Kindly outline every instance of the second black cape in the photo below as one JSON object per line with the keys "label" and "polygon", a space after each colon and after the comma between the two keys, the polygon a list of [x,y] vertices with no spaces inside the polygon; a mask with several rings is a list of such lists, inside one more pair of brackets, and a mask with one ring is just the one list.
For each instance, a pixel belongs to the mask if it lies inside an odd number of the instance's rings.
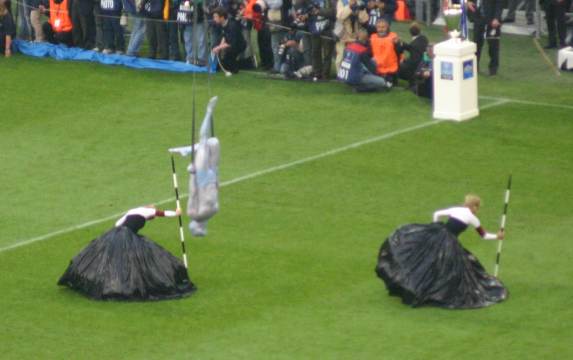
{"label": "second black cape", "polygon": [[411,224],[403,226],[390,235],[383,244],[379,252],[376,273],[385,283],[390,295],[401,297],[403,302],[412,306],[433,305],[442,307],[459,309],[484,307],[503,301],[508,295],[506,288],[499,280],[488,274],[476,258],[460,244],[456,236],[448,230],[444,224],[438,223],[430,224]]}
{"label": "second black cape", "polygon": [[157,300],[178,298],[190,295],[196,288],[189,278],[183,263],[159,245],[124,226],[120,226],[112,229],[93,241],[76,256],[72,260],[68,268],[59,280],[58,284],[67,286],[97,300]]}

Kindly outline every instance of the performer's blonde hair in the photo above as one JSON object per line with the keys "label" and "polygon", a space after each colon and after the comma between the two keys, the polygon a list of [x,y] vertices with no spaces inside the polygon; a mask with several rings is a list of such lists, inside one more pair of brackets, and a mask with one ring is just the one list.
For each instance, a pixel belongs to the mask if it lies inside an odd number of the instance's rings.
{"label": "performer's blonde hair", "polygon": [[475,206],[479,207],[481,204],[481,200],[479,196],[470,193],[470,194],[465,195],[464,204],[466,206],[471,207]]}

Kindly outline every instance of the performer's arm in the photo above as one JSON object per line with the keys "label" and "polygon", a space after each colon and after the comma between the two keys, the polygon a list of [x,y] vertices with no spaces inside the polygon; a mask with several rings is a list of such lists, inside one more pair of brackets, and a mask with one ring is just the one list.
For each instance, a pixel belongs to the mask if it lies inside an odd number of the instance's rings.
{"label": "performer's arm", "polygon": [[447,216],[450,214],[449,209],[442,209],[444,210],[439,210],[434,212],[433,217],[433,222],[437,222],[439,219],[439,217],[446,216]]}
{"label": "performer's arm", "polygon": [[176,211],[168,210],[160,210],[156,209],[155,212],[155,216],[158,217],[175,217],[180,215],[181,213],[180,209],[174,210]]}
{"label": "performer's arm", "polygon": [[476,227],[476,230],[479,234],[484,240],[498,240],[498,235],[496,234],[486,232],[483,228],[484,227],[478,226],[480,227]]}

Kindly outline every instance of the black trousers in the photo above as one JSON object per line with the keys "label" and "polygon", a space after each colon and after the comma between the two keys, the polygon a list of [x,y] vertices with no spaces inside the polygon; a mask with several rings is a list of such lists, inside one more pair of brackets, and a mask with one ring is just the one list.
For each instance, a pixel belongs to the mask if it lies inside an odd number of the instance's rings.
{"label": "black trousers", "polygon": [[71,14],[71,18],[73,25],[72,33],[74,45],[86,49],[90,50],[94,48],[95,44],[96,27],[95,23],[93,5],[93,1],[86,1],[80,5],[80,0],[76,0],[72,2]]}
{"label": "black trousers", "polygon": [[566,4],[566,0],[560,3],[555,0],[546,0],[545,3],[546,19],[548,30],[548,46],[557,46],[557,39],[559,46],[565,46],[566,31],[565,18]]}
{"label": "black trousers", "polygon": [[[328,79],[330,76],[332,63],[332,59],[334,54],[335,45],[334,41],[330,40],[324,38],[319,35],[311,35],[312,59],[312,64],[314,76],[319,78]],[[331,37],[333,35],[326,35]]]}
{"label": "black trousers", "polygon": [[490,60],[489,65],[489,69],[495,71],[498,69],[499,65],[500,41],[501,31],[500,27],[495,29],[491,27],[490,22],[485,20],[484,18],[474,18],[473,40],[477,46],[477,50],[476,54],[478,65],[479,65],[482,49],[485,41],[487,41]]}
{"label": "black trousers", "polygon": [[232,73],[238,73],[239,69],[239,63],[238,58],[241,53],[242,52],[233,51],[233,50],[229,48],[222,51],[224,52],[219,54],[221,63],[225,70],[226,70]]}
{"label": "black trousers", "polygon": [[120,24],[119,14],[114,15],[114,17],[103,17],[103,28],[104,42],[105,48],[114,51],[120,51],[125,52],[125,46],[124,31]]}
{"label": "black trousers", "polygon": [[66,32],[54,32],[52,26],[47,22],[45,22],[42,27],[46,39],[49,43],[56,44],[64,44],[68,46],[72,46],[73,42],[72,31]]}
{"label": "black trousers", "polygon": [[[149,44],[149,57],[153,59],[158,58],[158,59],[167,60],[168,58],[168,35],[166,23],[159,19],[148,19],[146,22],[146,33]],[[156,55],[159,51],[159,56]]]}
{"label": "black trousers", "polygon": [[264,69],[272,69],[273,65],[273,56],[271,44],[271,34],[269,28],[265,26],[264,28],[257,32],[257,39],[258,45],[261,64],[259,65]]}

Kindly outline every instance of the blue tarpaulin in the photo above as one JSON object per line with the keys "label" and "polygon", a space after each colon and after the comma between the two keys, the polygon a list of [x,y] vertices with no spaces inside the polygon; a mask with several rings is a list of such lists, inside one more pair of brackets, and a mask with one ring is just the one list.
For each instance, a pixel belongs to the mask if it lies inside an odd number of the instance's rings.
{"label": "blue tarpaulin", "polygon": [[[208,73],[208,66],[197,66],[178,61],[160,60],[113,54],[106,55],[95,51],[61,45],[57,45],[49,43],[40,43],[18,40],[14,40],[13,44],[18,51],[26,55],[37,57],[51,57],[57,60],[71,60],[97,62],[108,65],[119,65],[137,69],[149,69],[176,72],[187,73],[197,72],[198,73]],[[211,61],[213,71],[216,71],[216,62]]]}

